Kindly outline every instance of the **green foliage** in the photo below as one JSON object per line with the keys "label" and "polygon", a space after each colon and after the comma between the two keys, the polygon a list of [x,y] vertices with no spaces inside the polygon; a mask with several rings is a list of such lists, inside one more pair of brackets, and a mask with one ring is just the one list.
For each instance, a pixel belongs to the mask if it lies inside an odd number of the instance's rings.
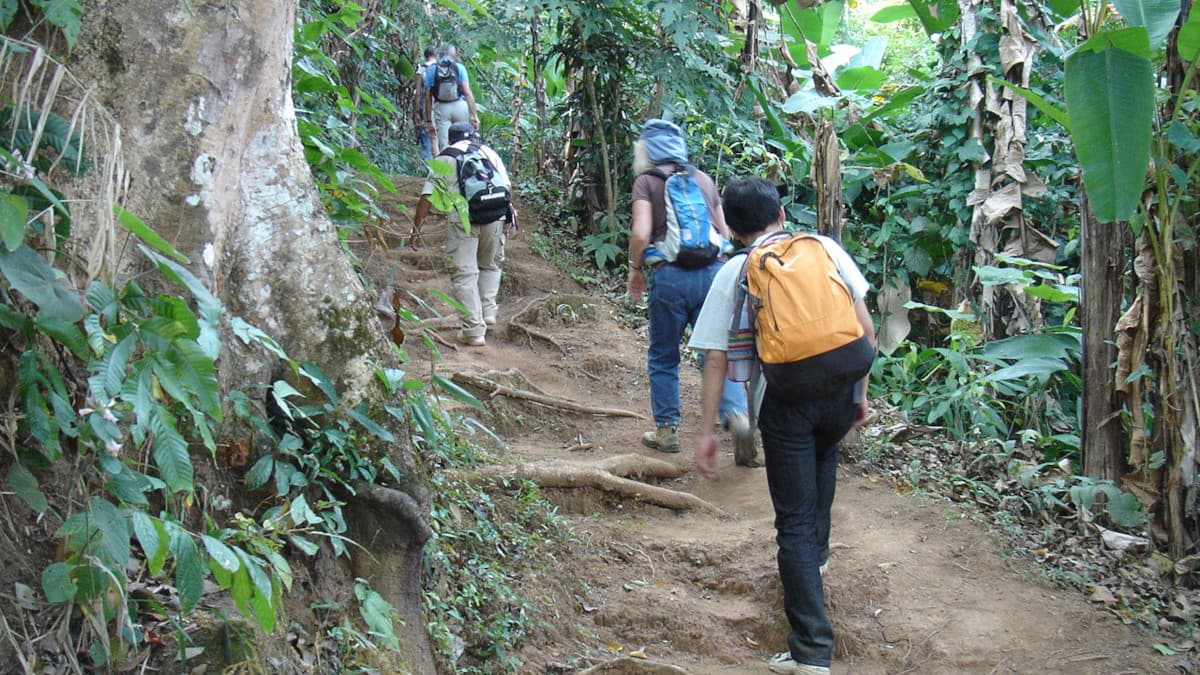
{"label": "green foliage", "polygon": [[1066,59],[1065,95],[1076,152],[1083,170],[1083,178],[1088,190],[1090,208],[1101,222],[1128,220],[1137,212],[1144,187],[1154,113],[1154,77],[1145,28],[1137,27],[1095,36]]}
{"label": "green foliage", "polygon": [[68,48],[73,48],[80,34],[83,8],[78,0],[1,0],[0,5],[0,31],[8,31],[21,8],[34,19],[34,27],[45,22],[58,29],[66,40]]}
{"label": "green foliage", "polygon": [[349,0],[334,0],[328,7],[305,4],[296,29],[293,63],[293,92],[297,108],[297,127],[323,203],[331,218],[343,228],[352,229],[368,221],[387,218],[375,200],[380,190],[395,191],[390,179],[361,149],[359,120],[372,118],[391,119],[399,112],[387,96],[347,84],[341,64],[326,52],[346,48],[357,54],[362,47],[351,37],[365,20],[363,7]]}
{"label": "green foliage", "polygon": [[[521,664],[514,654],[520,642],[533,629],[537,608],[516,590],[516,582],[537,558],[537,549],[547,541],[563,539],[568,534],[553,509],[530,481],[516,481],[491,494],[458,476],[476,467],[481,451],[469,433],[484,428],[474,419],[447,412],[421,395],[409,398],[408,413],[415,423],[414,443],[435,469],[430,478],[434,500],[429,517],[434,535],[425,548],[423,600],[429,633],[440,656],[452,671],[462,673],[515,672]],[[455,396],[474,407],[480,402],[461,391]]]}

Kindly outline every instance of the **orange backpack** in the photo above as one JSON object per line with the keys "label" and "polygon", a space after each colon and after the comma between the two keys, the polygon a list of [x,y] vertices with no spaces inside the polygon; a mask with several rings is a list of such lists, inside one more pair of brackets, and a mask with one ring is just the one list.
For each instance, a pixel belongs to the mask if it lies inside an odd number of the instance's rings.
{"label": "orange backpack", "polygon": [[812,234],[784,232],[770,236],[749,251],[743,267],[741,287],[746,294],[744,316],[742,303],[736,303],[734,324],[744,323],[740,333],[744,336],[748,327],[753,329],[755,352],[770,390],[787,400],[802,400],[821,396],[836,388],[851,385],[868,373],[875,354],[855,312],[855,301],[835,262],[820,240]]}

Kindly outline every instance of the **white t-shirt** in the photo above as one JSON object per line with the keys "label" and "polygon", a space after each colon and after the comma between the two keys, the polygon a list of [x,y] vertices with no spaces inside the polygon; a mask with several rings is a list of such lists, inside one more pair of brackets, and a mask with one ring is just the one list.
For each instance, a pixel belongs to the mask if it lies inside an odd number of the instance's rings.
{"label": "white t-shirt", "polygon": [[[738,282],[745,258],[745,254],[732,257],[716,274],[702,307],[688,344],[689,349],[727,351],[729,331]],[[852,258],[835,240],[823,235],[815,235],[834,261],[841,276],[856,301],[864,298],[870,286]],[[760,243],[765,234],[753,243]]]}

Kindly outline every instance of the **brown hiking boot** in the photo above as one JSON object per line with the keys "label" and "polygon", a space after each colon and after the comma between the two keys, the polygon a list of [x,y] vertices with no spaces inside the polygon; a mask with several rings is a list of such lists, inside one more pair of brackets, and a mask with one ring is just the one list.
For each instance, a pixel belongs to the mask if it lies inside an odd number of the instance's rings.
{"label": "brown hiking boot", "polygon": [[642,441],[643,445],[657,450],[664,453],[669,453],[671,454],[680,452],[680,445],[676,427],[660,427],[655,431],[645,432],[642,437]]}

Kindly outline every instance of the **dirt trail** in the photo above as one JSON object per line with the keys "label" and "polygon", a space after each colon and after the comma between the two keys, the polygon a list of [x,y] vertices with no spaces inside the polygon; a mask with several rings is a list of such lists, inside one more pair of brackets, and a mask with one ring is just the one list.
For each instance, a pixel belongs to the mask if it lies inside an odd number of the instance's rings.
{"label": "dirt trail", "polygon": [[[651,423],[630,418],[594,416],[496,396],[485,419],[506,439],[515,460],[575,466],[629,453],[663,459],[685,470],[681,477],[654,483],[693,494],[724,510],[724,517],[695,510],[679,512],[591,489],[545,489],[575,530],[576,543],[556,552],[550,567],[524,580],[523,589],[541,610],[546,627],[521,655],[527,673],[569,672],[633,653],[698,674],[766,673],[766,658],[785,647],[786,625],[781,609],[771,510],[763,469],[736,467],[725,434],[717,482],[706,482],[695,473],[692,456],[698,419],[699,372],[683,367],[683,453],[669,457],[640,446],[639,436]],[[1075,592],[1041,585],[1009,563],[996,537],[944,501],[901,494],[890,484],[851,464],[840,467],[826,592],[838,642],[833,673],[1167,673],[1178,671],[1151,648],[1151,639]],[[539,391],[590,406],[626,409],[648,415],[644,328],[621,325],[615,306],[587,291],[529,250],[527,234],[509,240],[499,319],[483,349],[443,349],[442,373],[517,370]],[[361,251],[364,271],[382,286],[395,274],[398,286],[433,301],[430,289],[449,292],[448,276],[441,270],[436,238],[418,253],[403,253],[394,269],[399,241],[391,240],[392,252]],[[513,314],[540,297],[554,295],[533,326],[563,348],[512,326]],[[400,186],[410,212],[420,184],[408,182]],[[415,359],[427,358],[419,344],[405,344]],[[424,231],[432,235],[441,227],[431,218]],[[630,666],[608,672],[647,672]]]}

